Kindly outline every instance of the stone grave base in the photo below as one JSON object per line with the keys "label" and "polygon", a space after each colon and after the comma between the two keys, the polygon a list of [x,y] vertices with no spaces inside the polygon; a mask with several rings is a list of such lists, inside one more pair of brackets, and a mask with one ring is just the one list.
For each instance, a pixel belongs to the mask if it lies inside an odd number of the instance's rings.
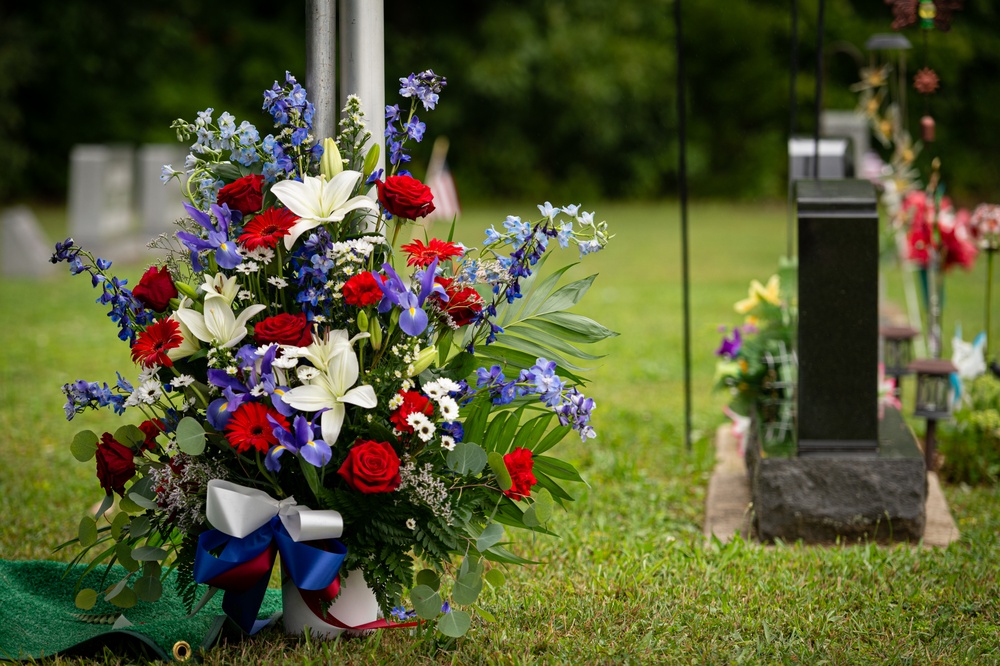
{"label": "stone grave base", "polygon": [[782,540],[815,543],[870,541],[919,541],[924,534],[928,488],[923,456],[912,433],[897,410],[886,407],[885,416],[879,423],[879,451],[877,455],[811,455],[807,457],[775,458],[763,456],[756,435],[755,423],[751,425],[746,456],[753,510],[752,520],[757,537],[764,541]]}

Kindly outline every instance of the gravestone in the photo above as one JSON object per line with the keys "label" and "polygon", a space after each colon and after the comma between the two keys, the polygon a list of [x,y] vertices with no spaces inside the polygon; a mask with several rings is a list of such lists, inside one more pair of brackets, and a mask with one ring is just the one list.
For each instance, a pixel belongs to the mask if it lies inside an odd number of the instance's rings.
{"label": "gravestone", "polygon": [[852,146],[851,159],[856,171],[862,167],[865,154],[871,150],[871,130],[868,121],[864,115],[854,110],[824,110],[821,114],[821,133],[823,137],[832,138],[849,138]]}
{"label": "gravestone", "polygon": [[2,273],[8,276],[39,277],[51,274],[57,268],[49,260],[53,251],[53,244],[48,241],[31,210],[23,205],[5,210],[0,221],[2,228]]}
{"label": "gravestone", "polygon": [[[818,177],[823,180],[852,178],[854,174],[854,163],[849,138],[827,138],[819,140],[819,164]],[[790,182],[813,178],[816,155],[816,143],[813,138],[793,137],[788,140],[789,166],[789,178]]]}
{"label": "gravestone", "polygon": [[129,240],[132,233],[133,165],[133,150],[127,146],[77,145],[72,149],[70,165],[69,218],[69,235],[76,240],[77,244],[99,253],[109,253],[110,248],[116,247]]}
{"label": "gravestone", "polygon": [[162,169],[164,165],[170,165],[177,170],[182,170],[188,149],[182,146],[170,144],[148,144],[139,148],[137,157],[138,165],[138,193],[142,235],[147,240],[164,233],[172,233],[174,229],[174,221],[186,215],[182,205],[184,200],[181,187],[176,181],[172,180],[165,184],[161,180]]}
{"label": "gravestone", "polygon": [[747,454],[756,533],[763,540],[830,542],[841,540],[920,540],[926,522],[927,473],[914,435],[895,408],[885,407],[880,419],[877,398],[878,326],[878,218],[874,186],[866,181],[803,181],[796,184],[799,229],[797,439],[797,456],[782,458],[764,454],[755,423],[751,425]]}

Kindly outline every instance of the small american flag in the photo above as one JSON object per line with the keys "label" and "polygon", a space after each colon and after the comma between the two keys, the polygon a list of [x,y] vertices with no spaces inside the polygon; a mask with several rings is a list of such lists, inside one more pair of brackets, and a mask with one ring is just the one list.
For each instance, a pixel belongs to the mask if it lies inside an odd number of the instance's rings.
{"label": "small american flag", "polygon": [[450,222],[460,216],[461,210],[457,190],[451,174],[447,166],[446,158],[449,145],[448,138],[438,137],[435,141],[428,166],[425,184],[431,189],[435,210],[424,219],[428,222],[439,220]]}

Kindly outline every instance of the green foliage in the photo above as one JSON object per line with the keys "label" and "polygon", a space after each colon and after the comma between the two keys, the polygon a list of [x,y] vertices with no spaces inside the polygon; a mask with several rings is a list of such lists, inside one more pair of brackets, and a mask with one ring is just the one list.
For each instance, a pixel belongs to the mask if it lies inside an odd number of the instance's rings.
{"label": "green foliage", "polygon": [[942,477],[950,481],[974,484],[996,484],[1000,477],[1000,379],[988,373],[973,380],[968,386],[968,398],[955,411],[953,421],[943,423],[939,431],[940,451],[944,459],[941,471]]}

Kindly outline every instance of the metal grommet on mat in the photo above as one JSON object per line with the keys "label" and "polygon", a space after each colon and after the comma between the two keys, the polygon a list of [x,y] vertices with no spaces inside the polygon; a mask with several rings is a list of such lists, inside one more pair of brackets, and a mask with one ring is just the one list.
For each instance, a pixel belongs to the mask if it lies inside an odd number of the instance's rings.
{"label": "metal grommet on mat", "polygon": [[176,661],[187,661],[192,657],[193,652],[189,643],[185,641],[179,641],[174,644],[172,652]]}

